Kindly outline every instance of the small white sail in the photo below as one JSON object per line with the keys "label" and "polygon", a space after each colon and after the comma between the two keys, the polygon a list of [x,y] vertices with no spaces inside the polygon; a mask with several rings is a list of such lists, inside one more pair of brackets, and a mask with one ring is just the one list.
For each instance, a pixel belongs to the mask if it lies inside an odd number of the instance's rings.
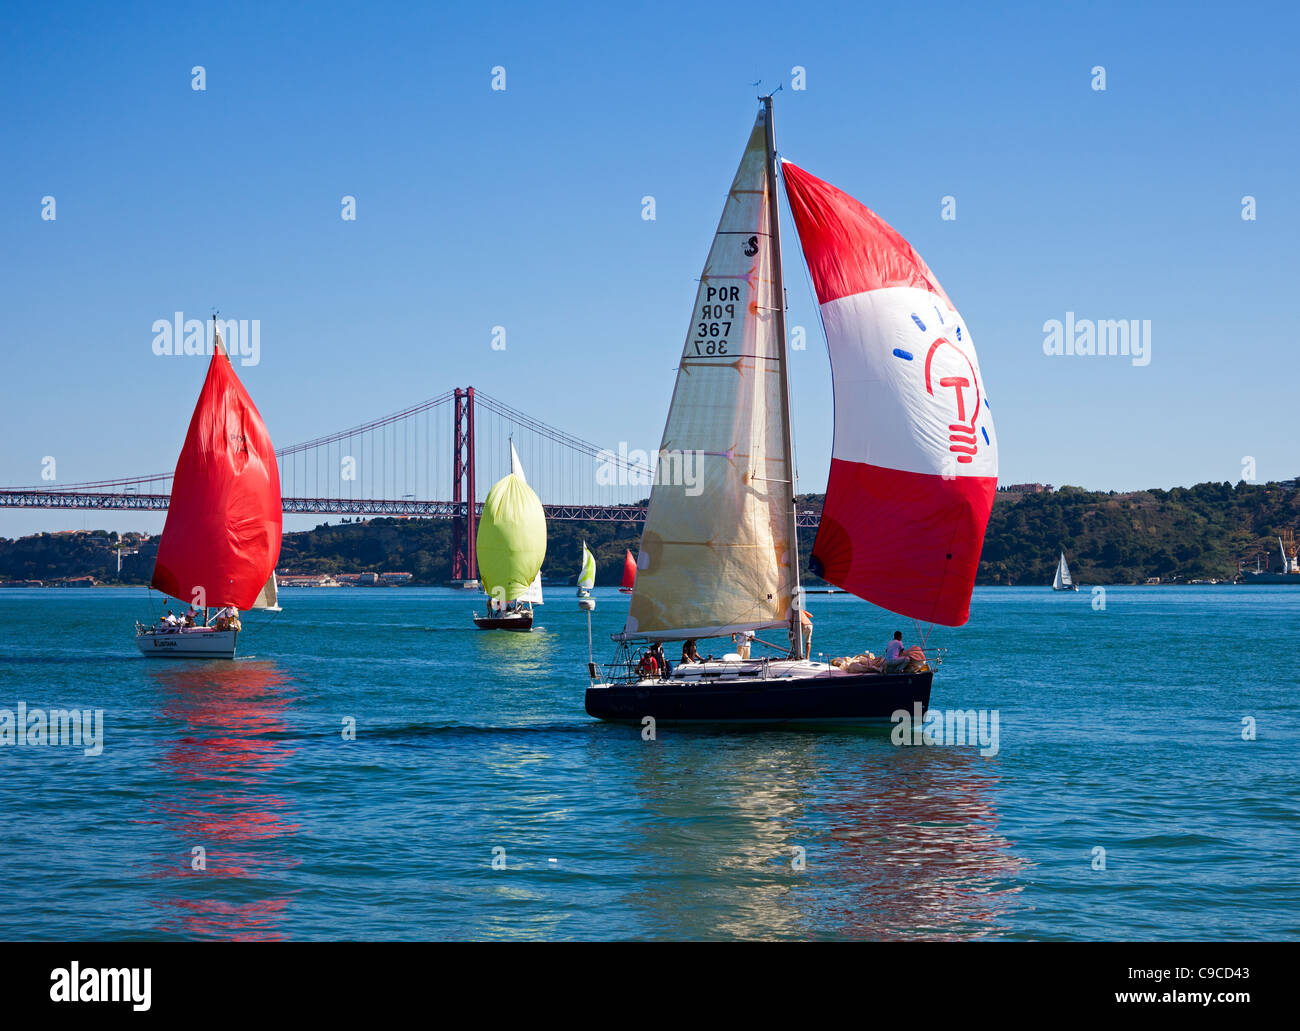
{"label": "small white sail", "polygon": [[777,255],[771,228],[765,114],[760,111],[733,182],[701,279],[664,432],[638,558],[635,586],[622,639],[646,637],[661,639],[722,636],[738,630],[786,626],[797,582],[796,542],[793,538],[793,464],[788,449],[788,412],[783,387],[784,341],[780,332]]}
{"label": "small white sail", "polygon": [[510,443],[511,469],[511,473],[516,476],[522,481],[526,483],[526,478],[518,455],[511,439]]}
{"label": "small white sail", "polygon": [[251,607],[255,609],[264,609],[275,612],[283,610],[278,604],[276,575],[274,569]]}
{"label": "small white sail", "polygon": [[524,593],[519,596],[517,600],[529,602],[533,604],[544,604],[540,570],[532,582]]}
{"label": "small white sail", "polygon": [[1063,551],[1062,550],[1053,583],[1053,589],[1058,590],[1067,590],[1071,588],[1073,583],[1069,568]]}

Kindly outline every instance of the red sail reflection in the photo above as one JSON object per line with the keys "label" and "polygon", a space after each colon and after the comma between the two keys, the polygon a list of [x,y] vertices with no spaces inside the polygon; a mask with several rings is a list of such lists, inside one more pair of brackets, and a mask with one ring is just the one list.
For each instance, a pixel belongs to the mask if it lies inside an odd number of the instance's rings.
{"label": "red sail reflection", "polygon": [[969,748],[911,746],[899,749],[885,771],[879,763],[864,763],[853,777],[861,787],[821,810],[832,821],[828,837],[817,847],[817,861],[839,885],[825,901],[823,911],[828,923],[837,924],[840,934],[853,938],[951,940],[991,937],[1006,932],[1027,861],[1011,852],[1011,843],[998,832],[996,765]]}
{"label": "red sail reflection", "polygon": [[[284,891],[274,881],[300,862],[286,848],[297,829],[287,798],[268,789],[268,784],[295,750],[278,737],[290,728],[283,717],[292,700],[292,679],[268,662],[242,661],[171,667],[149,671],[163,693],[159,718],[178,723],[177,735],[160,762],[175,793],[156,801],[153,807],[163,825],[184,843],[184,853],[159,876],[176,876],[176,896],[163,904],[175,911],[159,929],[191,938],[217,938],[225,940],[279,940],[288,900],[270,893]],[[202,846],[206,853],[206,871],[191,870],[191,847]]]}

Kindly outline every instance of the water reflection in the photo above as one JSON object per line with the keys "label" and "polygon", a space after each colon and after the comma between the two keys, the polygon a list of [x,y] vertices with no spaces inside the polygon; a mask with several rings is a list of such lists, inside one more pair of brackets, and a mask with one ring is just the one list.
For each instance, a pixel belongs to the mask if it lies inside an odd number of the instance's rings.
{"label": "water reflection", "polygon": [[512,680],[551,673],[554,668],[558,638],[540,626],[540,613],[539,609],[539,626],[530,632],[501,631],[497,630],[484,631],[471,628],[466,635],[473,635],[466,644],[472,648],[478,662],[487,665],[503,680]]}
{"label": "water reflection", "polygon": [[[247,939],[280,939],[288,902],[286,890],[276,882],[278,875],[298,864],[287,847],[298,828],[288,800],[269,787],[278,771],[296,750],[278,737],[289,728],[284,717],[293,697],[291,678],[267,661],[242,660],[196,664],[169,663],[149,671],[160,693],[159,718],[175,726],[175,736],[158,764],[172,791],[157,798],[152,807],[160,823],[182,843],[183,855],[165,860],[161,877],[175,877],[174,894],[161,903],[170,910],[159,930],[194,938]],[[206,850],[207,871],[190,869],[190,849],[197,844]]]}
{"label": "water reflection", "polygon": [[1021,890],[1019,879],[1028,863],[1011,851],[1011,842],[999,833],[995,799],[999,784],[998,767],[969,748],[919,747],[896,748],[886,744],[838,777],[833,793],[819,808],[828,825],[816,861],[829,867],[823,880],[836,881],[834,891],[815,891],[810,901],[846,937],[877,939],[967,939],[994,936],[1005,931]]}
{"label": "water reflection", "polygon": [[[641,752],[630,790],[644,811],[643,864],[627,903],[642,913],[649,937],[750,938],[963,939],[1002,933],[1020,890],[1016,880],[1026,865],[996,828],[997,767],[971,749],[893,746],[885,733],[784,733],[713,735],[669,730]],[[805,850],[806,870],[791,868],[799,848]]]}

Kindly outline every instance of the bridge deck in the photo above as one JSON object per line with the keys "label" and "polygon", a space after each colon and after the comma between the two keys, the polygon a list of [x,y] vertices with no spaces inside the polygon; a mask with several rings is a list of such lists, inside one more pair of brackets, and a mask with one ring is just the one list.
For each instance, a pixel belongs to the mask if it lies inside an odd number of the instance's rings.
{"label": "bridge deck", "polygon": [[[169,503],[169,494],[122,492],[72,492],[25,490],[0,490],[0,508],[28,508],[84,510],[165,511]],[[413,516],[425,518],[453,518],[464,513],[464,504],[453,501],[314,498],[298,498],[284,497],[282,501],[285,514],[315,514]],[[646,516],[646,505],[543,505],[546,517],[551,520],[597,521],[643,523]],[[817,528],[819,515],[812,511],[800,511],[797,525],[806,528]],[[481,512],[482,504],[476,503],[475,512]]]}

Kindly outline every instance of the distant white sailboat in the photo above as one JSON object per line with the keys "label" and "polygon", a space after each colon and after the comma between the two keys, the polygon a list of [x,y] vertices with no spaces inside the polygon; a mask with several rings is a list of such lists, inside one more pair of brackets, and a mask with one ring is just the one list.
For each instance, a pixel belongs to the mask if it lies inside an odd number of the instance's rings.
{"label": "distant white sailboat", "polygon": [[1073,582],[1064,552],[1062,550],[1052,585],[1053,590],[1060,591],[1077,591],[1078,587]]}

